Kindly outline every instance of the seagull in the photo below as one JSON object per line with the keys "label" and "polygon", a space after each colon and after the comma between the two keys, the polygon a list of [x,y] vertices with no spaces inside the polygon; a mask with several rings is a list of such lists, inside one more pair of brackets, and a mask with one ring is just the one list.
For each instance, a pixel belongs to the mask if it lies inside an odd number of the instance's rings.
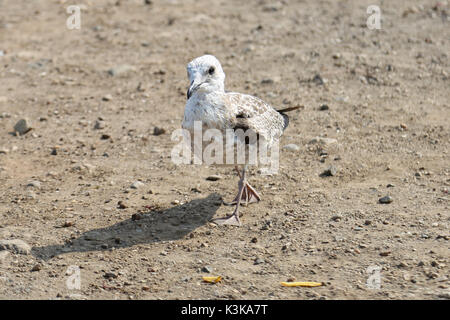
{"label": "seagull", "polygon": [[[264,140],[269,148],[278,142],[289,123],[289,117],[284,113],[300,108],[300,106],[277,110],[258,98],[251,95],[225,91],[225,74],[218,59],[212,55],[203,55],[189,62],[187,66],[187,74],[190,82],[187,94],[187,102],[185,106],[182,128],[188,130],[192,137],[194,133],[195,122],[201,122],[202,128],[207,129],[217,129],[225,135],[227,130],[252,130],[256,135],[257,140]],[[255,203],[261,201],[261,195],[247,182],[247,171],[248,163],[247,158],[241,173],[237,164],[232,164],[239,175],[238,192],[233,201],[225,204],[236,205],[233,213],[225,217],[213,219],[214,223],[221,225],[231,225],[240,226],[239,208],[241,204]],[[248,138],[244,143],[249,144]]]}

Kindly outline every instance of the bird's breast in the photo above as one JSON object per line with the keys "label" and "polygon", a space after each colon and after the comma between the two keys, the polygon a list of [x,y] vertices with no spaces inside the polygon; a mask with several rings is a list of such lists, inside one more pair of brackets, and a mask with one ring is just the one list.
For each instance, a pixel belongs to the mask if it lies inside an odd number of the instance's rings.
{"label": "bird's breast", "polygon": [[193,99],[189,99],[185,107],[184,117],[182,125],[183,128],[189,130],[194,130],[194,125],[196,121],[202,122],[202,129],[221,129],[221,130],[225,129],[228,121],[224,109],[221,104],[216,101],[205,101]]}

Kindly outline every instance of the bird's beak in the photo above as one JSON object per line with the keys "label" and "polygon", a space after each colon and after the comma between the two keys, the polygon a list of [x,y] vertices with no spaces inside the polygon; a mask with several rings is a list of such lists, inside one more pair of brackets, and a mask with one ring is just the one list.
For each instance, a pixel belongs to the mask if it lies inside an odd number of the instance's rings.
{"label": "bird's beak", "polygon": [[187,92],[187,98],[189,101],[189,99],[202,83],[201,82],[200,80],[196,79],[192,81],[189,88]]}

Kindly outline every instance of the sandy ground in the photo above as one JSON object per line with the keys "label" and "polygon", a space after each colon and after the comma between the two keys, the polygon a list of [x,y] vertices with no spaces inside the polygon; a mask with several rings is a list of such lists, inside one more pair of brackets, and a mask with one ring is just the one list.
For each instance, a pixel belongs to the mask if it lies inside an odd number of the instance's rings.
{"label": "sandy ground", "polygon": [[[0,242],[9,249],[0,251],[0,299],[450,299],[449,263],[450,107],[450,5],[445,1],[378,1],[382,11],[381,30],[368,30],[366,8],[375,1],[236,1],[152,1],[149,5],[140,0],[53,1],[0,0]],[[256,95],[277,108],[304,105],[303,109],[291,114],[291,122],[280,145],[295,144],[299,149],[282,149],[279,174],[265,177],[252,168],[250,182],[263,196],[263,202],[242,208],[242,227],[218,227],[208,221],[213,217],[225,216],[233,210],[220,202],[231,199],[237,190],[237,175],[229,168],[172,164],[170,155],[173,145],[170,134],[181,125],[188,83],[185,66],[190,60],[207,52],[216,55],[227,73],[226,89]],[[81,4],[81,30],[70,30],[66,27],[67,5]],[[323,282],[323,286],[312,288],[286,288],[279,283],[288,280]],[[31,122],[32,130],[20,137],[13,134],[15,123],[24,118]],[[220,284],[203,283],[202,276],[223,276]],[[331,164],[338,170],[334,176],[320,176]],[[66,285],[79,273],[81,288]],[[380,198],[388,195],[394,200],[388,204],[379,203]],[[377,272],[367,268],[379,268],[381,288],[376,287]],[[166,129],[162,135],[153,135],[155,127]],[[205,179],[210,175],[221,175],[216,182]],[[24,241],[7,245],[4,241],[17,239]],[[129,187],[138,180],[143,183],[136,189]]]}

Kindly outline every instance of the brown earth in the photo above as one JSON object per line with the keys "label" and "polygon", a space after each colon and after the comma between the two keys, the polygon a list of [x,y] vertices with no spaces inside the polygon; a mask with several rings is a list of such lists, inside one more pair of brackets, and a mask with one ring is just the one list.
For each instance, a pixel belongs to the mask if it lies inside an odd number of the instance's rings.
{"label": "brown earth", "polygon": [[[450,298],[449,252],[450,42],[450,5],[445,1],[381,1],[381,30],[368,30],[366,9],[373,1],[198,1],[153,1],[148,5],[142,0],[51,1],[2,0],[0,10],[0,240],[21,239],[32,247],[28,255],[0,250],[0,299],[446,299]],[[232,198],[237,189],[237,175],[229,168],[172,164],[170,155],[173,145],[170,134],[181,125],[187,90],[186,63],[205,53],[215,54],[224,66],[227,90],[255,94],[277,108],[304,105],[303,110],[293,113],[281,145],[296,144],[300,150],[282,150],[279,175],[268,177],[251,170],[250,182],[263,195],[263,202],[242,208],[242,227],[219,227],[207,221],[233,211],[220,202]],[[68,5],[81,3],[81,30],[69,30],[66,25]],[[323,282],[324,286],[313,288],[286,288],[279,283],[288,279]],[[81,290],[67,288],[68,266],[80,266]],[[371,265],[381,267],[381,289],[371,289],[366,285]],[[23,117],[31,120],[32,130],[20,137],[13,134],[13,126]],[[212,285],[201,281],[203,275],[222,275],[222,282]],[[319,176],[332,164],[338,170],[334,176]],[[379,198],[390,194],[394,202],[381,205]],[[165,134],[153,135],[154,126],[165,129]],[[138,179],[143,183],[137,190],[129,187]],[[205,180],[209,175],[221,175],[218,181]],[[93,128],[100,117],[100,129]],[[114,67],[119,74],[107,73]]]}

